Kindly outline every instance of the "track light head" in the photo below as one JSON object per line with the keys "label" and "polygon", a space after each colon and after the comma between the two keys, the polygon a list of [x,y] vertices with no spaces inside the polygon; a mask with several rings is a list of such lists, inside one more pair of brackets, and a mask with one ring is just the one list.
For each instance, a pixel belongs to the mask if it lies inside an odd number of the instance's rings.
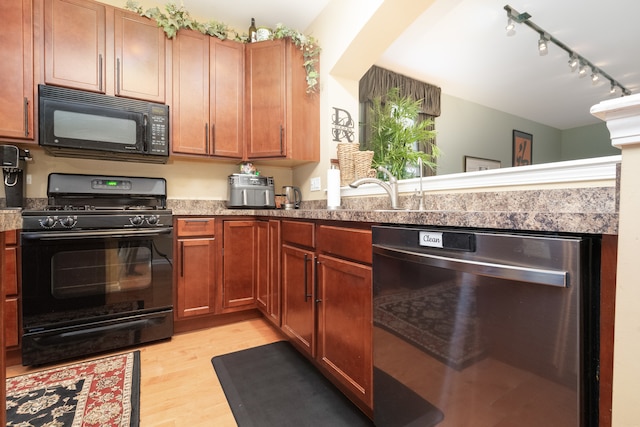
{"label": "track light head", "polygon": [[599,83],[600,77],[597,70],[593,69],[592,72],[591,76],[592,84],[595,85]]}
{"label": "track light head", "polygon": [[508,18],[507,26],[505,27],[506,33],[507,36],[511,36],[515,35],[516,31],[515,30],[515,22],[510,18]]}
{"label": "track light head", "polygon": [[581,78],[586,76],[587,74],[588,68],[585,64],[581,63],[578,73],[579,77]]}
{"label": "track light head", "polygon": [[547,55],[548,51],[548,45],[547,41],[548,39],[543,35],[541,35],[539,40],[538,41],[538,51],[540,56],[542,56]]}
{"label": "track light head", "polygon": [[569,60],[568,63],[571,70],[573,72],[577,70],[579,63],[579,61],[576,55],[572,55]]}

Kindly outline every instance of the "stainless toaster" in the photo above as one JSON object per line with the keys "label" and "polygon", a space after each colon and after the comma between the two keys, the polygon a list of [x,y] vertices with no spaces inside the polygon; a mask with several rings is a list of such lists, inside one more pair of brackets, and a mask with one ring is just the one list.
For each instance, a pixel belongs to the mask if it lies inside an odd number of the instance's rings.
{"label": "stainless toaster", "polygon": [[228,190],[227,207],[232,208],[258,208],[262,209],[275,208],[275,202],[274,179],[271,177],[266,177],[248,174],[233,174],[228,176]]}

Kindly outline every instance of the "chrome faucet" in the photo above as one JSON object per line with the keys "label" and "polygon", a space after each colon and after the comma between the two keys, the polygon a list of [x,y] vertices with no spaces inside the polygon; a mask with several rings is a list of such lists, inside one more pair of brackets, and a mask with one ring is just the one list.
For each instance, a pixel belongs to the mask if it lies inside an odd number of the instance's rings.
{"label": "chrome faucet", "polygon": [[353,188],[356,188],[363,184],[376,184],[382,187],[388,194],[390,198],[391,204],[391,209],[400,209],[398,206],[398,180],[385,168],[379,165],[378,170],[383,173],[388,177],[388,183],[376,178],[366,177],[358,179],[350,183],[349,186]]}
{"label": "chrome faucet", "polygon": [[421,157],[418,158],[419,170],[419,175],[420,179],[419,184],[419,211],[423,211],[424,209],[424,200],[422,184],[423,174],[423,162]]}

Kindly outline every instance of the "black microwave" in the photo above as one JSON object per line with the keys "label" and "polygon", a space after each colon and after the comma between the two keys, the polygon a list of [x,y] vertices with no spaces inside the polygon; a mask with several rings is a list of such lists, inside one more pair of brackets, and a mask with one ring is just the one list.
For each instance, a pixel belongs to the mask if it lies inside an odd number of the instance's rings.
{"label": "black microwave", "polygon": [[117,97],[47,85],[39,85],[39,144],[50,154],[55,156],[76,157],[111,160],[121,160],[156,163],[166,163],[169,155],[169,109],[166,105],[131,99]]}

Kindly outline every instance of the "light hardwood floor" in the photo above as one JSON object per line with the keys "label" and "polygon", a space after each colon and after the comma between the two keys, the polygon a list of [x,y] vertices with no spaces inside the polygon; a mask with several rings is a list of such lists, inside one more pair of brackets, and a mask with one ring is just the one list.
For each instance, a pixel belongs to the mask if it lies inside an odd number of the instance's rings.
{"label": "light hardwood floor", "polygon": [[[200,426],[214,426],[218,427],[237,426],[211,363],[212,357],[285,339],[283,335],[261,317],[193,332],[174,335],[171,340],[142,346],[138,348],[141,354],[141,427]],[[38,370],[17,365],[7,367],[7,378]],[[53,366],[47,366],[40,369],[47,369]]]}

